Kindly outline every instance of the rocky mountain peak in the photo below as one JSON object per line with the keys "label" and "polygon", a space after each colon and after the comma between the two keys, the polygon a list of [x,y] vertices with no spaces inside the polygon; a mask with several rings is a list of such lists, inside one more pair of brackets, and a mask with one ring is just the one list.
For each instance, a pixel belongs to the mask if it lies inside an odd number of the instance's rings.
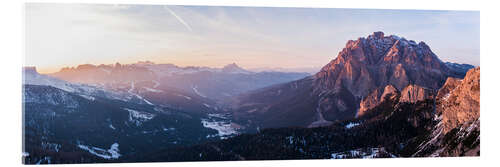
{"label": "rocky mountain peak", "polygon": [[[350,92],[349,97],[354,97],[354,100],[349,100],[351,104],[359,104],[359,106],[351,106],[347,108],[358,108],[358,115],[378,104],[383,100],[382,95],[386,86],[391,85],[394,89],[387,88],[393,92],[397,90],[401,91],[401,101],[413,103],[420,100],[430,98],[435,94],[435,90],[439,89],[444,83],[448,77],[461,77],[458,73],[451,71],[432,51],[428,45],[423,42],[418,42],[394,35],[390,35],[386,36],[383,32],[375,32],[368,36],[348,41],[344,49],[339,52],[338,56],[325,66],[317,73],[313,77],[313,90],[318,94],[328,97],[335,97],[335,92]],[[336,99],[328,99],[334,101]]]}
{"label": "rocky mountain peak", "polygon": [[384,33],[380,31],[376,31],[378,32],[373,32],[373,34],[369,36],[369,38],[372,37],[373,38],[380,39],[384,38]]}
{"label": "rocky mountain peak", "polygon": [[448,76],[457,76],[453,73],[451,73],[447,66],[436,56],[424,42],[417,43],[395,35],[385,36],[383,32],[375,32],[366,38],[360,38],[347,42],[346,47],[340,52],[336,58],[326,65],[314,76],[316,80],[316,85],[321,89],[337,89],[342,87],[346,87],[357,96],[365,96],[377,87],[384,86],[390,84],[401,90],[409,84],[412,83],[433,89],[438,89],[444,82]]}

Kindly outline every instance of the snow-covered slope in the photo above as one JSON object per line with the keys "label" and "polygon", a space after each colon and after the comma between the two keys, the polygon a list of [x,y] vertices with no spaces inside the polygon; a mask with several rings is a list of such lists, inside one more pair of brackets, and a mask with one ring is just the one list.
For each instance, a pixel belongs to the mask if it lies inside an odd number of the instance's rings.
{"label": "snow-covered slope", "polygon": [[34,85],[49,86],[53,87],[69,92],[77,94],[80,96],[90,100],[95,100],[95,97],[101,97],[130,102],[140,103],[142,104],[147,103],[148,105],[149,102],[141,97],[129,92],[120,92],[110,91],[102,87],[90,85],[85,84],[73,83],[52,77],[47,75],[41,74],[37,72],[35,67],[23,67],[23,85]]}

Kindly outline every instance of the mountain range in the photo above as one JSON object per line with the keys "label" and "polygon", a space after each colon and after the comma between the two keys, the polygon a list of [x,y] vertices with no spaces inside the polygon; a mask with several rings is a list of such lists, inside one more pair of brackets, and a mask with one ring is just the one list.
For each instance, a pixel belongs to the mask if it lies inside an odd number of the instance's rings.
{"label": "mountain range", "polygon": [[291,81],[303,78],[310,75],[307,73],[285,72],[252,72],[239,67],[236,63],[229,64],[221,68],[199,67],[181,67],[171,64],[157,64],[147,61],[124,65],[117,63],[114,65],[97,65],[86,64],[71,68],[67,67],[62,69],[58,72],[48,75],[64,80],[72,82],[99,85],[113,89],[118,89],[129,86],[133,83],[143,83],[151,85],[148,90],[155,90],[153,89],[163,90],[167,89],[180,91],[190,96],[220,100],[226,98],[251,90],[268,86],[279,83]]}
{"label": "mountain range", "polygon": [[244,69],[233,63],[220,68],[198,67],[180,67],[173,64],[156,64],[148,61],[131,64],[97,65],[86,64],[75,67],[66,67],[55,73],[44,75],[38,73],[34,67],[25,67],[23,73],[24,136],[23,159],[25,164],[50,163],[142,162],[228,160],[317,159],[400,157],[479,156],[480,68],[471,65],[444,62],[423,42],[417,42],[393,35],[386,36],[383,32],[375,32],[366,37],[350,40],[335,58],[314,74],[294,72],[254,72]]}

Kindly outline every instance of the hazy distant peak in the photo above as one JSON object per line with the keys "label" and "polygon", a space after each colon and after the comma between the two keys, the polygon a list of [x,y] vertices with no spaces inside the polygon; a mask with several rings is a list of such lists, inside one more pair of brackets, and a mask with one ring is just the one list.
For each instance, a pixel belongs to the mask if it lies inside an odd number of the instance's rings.
{"label": "hazy distant peak", "polygon": [[134,64],[138,65],[155,65],[155,63],[151,61],[138,61],[138,62]]}
{"label": "hazy distant peak", "polygon": [[231,63],[233,64],[229,64],[223,67],[221,71],[223,72],[234,73],[251,73],[251,72],[244,69],[240,67],[235,63]]}
{"label": "hazy distant peak", "polygon": [[223,69],[230,68],[240,68],[241,69],[241,67],[240,67],[235,63],[230,63],[232,64],[228,64],[223,67]]}
{"label": "hazy distant peak", "polygon": [[38,74],[36,67],[32,66],[25,66],[27,67],[23,67],[23,73],[26,74]]}
{"label": "hazy distant peak", "polygon": [[78,65],[76,69],[79,70],[90,69],[94,69],[98,67],[92,64],[81,64],[83,65]]}

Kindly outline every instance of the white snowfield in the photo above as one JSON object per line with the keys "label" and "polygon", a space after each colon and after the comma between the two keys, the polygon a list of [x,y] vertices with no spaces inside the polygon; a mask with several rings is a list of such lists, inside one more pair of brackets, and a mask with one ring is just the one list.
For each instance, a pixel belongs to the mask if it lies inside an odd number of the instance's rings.
{"label": "white snowfield", "polygon": [[110,146],[110,149],[106,150],[101,148],[79,144],[78,146],[79,148],[87,151],[92,154],[105,159],[118,159],[121,155],[119,152],[119,144],[117,143],[115,143]]}
{"label": "white snowfield", "polygon": [[218,131],[218,134],[214,135],[208,135],[207,138],[209,137],[213,137],[218,136],[222,139],[226,139],[226,138],[236,134],[238,134],[239,133],[235,130],[237,129],[233,127],[231,122],[227,120],[220,120],[210,119],[212,118],[226,119],[227,118],[222,115],[218,114],[209,114],[209,119],[201,119],[201,122],[204,127],[216,130]]}
{"label": "white snowfield", "polygon": [[155,114],[153,114],[145,112],[138,111],[126,108],[123,108],[123,109],[128,111],[129,113],[129,121],[133,123],[137,126],[139,126],[143,123],[152,119],[155,117]]}

